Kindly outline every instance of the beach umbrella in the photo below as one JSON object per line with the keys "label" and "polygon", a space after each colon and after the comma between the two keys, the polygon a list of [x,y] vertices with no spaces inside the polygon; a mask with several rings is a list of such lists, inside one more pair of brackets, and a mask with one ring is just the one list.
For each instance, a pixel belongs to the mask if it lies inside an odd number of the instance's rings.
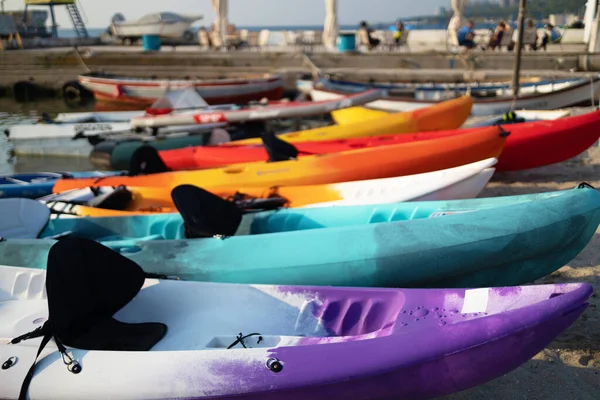
{"label": "beach umbrella", "polygon": [[448,26],[448,30],[457,31],[460,27],[464,25],[464,17],[463,12],[468,4],[469,0],[451,0],[451,6],[454,13],[450,21]]}
{"label": "beach umbrella", "polygon": [[217,34],[221,37],[223,44],[227,43],[228,17],[228,0],[212,0],[212,3],[215,15],[215,30]]}
{"label": "beach umbrella", "polygon": [[323,38],[323,42],[326,47],[332,49],[336,48],[336,43],[339,29],[337,19],[337,0],[325,0],[325,7],[326,15],[324,25]]}

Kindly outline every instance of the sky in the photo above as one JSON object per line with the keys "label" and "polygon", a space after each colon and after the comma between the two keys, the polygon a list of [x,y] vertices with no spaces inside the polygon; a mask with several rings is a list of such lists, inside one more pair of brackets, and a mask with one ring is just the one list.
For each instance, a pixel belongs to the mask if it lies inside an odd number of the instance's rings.
{"label": "sky", "polygon": [[[325,15],[324,0],[229,0],[229,20],[239,26],[309,25],[317,25],[323,23]],[[79,0],[87,17],[86,25],[91,28],[104,28],[108,26],[113,15],[118,12],[123,13],[127,19],[136,19],[146,14],[161,11],[171,11],[182,14],[204,14],[204,22],[199,24],[210,25],[214,17],[211,0]],[[400,18],[433,13],[439,5],[450,9],[450,0],[338,0],[338,20],[340,24],[356,24],[363,19],[370,22],[391,21]],[[65,8],[57,7],[56,18],[61,28],[71,28],[71,23]],[[23,8],[24,0],[6,0],[4,4],[7,11]]]}

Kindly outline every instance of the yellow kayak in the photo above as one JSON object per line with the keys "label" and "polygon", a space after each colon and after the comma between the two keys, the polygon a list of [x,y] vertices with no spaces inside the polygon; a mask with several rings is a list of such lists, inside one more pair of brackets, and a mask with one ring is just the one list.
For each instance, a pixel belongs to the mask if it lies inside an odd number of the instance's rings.
{"label": "yellow kayak", "polygon": [[[427,107],[407,112],[394,113],[390,114],[386,113],[382,117],[369,120],[360,120],[354,123],[341,125],[336,125],[290,133],[279,135],[282,139],[293,143],[298,142],[347,139],[360,137],[444,130],[457,129],[466,121],[471,112],[473,101],[470,96],[464,96],[446,101]],[[262,144],[261,138],[254,138],[227,143],[230,145]]]}
{"label": "yellow kayak", "polygon": [[390,114],[389,112],[378,110],[362,107],[349,107],[351,108],[342,109],[331,112],[332,118],[336,124],[341,125],[346,125],[353,124],[358,122],[371,120],[384,117]]}

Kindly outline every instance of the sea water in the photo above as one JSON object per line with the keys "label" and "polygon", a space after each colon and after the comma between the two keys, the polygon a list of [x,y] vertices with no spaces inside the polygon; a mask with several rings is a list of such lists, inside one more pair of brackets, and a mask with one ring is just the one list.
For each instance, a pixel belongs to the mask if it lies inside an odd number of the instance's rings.
{"label": "sea water", "polygon": [[9,99],[0,99],[0,174],[6,174],[18,172],[63,171],[82,171],[95,169],[87,158],[77,157],[35,157],[13,156],[12,145],[3,132],[12,125],[32,123],[39,119],[44,112],[52,116],[62,112],[70,112],[93,111],[93,107],[73,109],[68,107],[61,99],[46,100],[37,102],[19,103]]}

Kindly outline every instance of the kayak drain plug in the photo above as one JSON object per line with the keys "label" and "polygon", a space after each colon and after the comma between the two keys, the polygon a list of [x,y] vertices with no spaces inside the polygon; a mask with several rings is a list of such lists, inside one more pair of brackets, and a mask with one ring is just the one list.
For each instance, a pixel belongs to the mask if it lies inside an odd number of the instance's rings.
{"label": "kayak drain plug", "polygon": [[283,366],[279,360],[275,358],[269,358],[266,363],[268,369],[272,371],[273,372],[278,373],[282,371],[283,367]]}
{"label": "kayak drain plug", "polygon": [[15,356],[11,357],[3,363],[1,367],[3,369],[1,370],[6,370],[10,368],[15,365],[17,361],[17,357],[13,357]]}

